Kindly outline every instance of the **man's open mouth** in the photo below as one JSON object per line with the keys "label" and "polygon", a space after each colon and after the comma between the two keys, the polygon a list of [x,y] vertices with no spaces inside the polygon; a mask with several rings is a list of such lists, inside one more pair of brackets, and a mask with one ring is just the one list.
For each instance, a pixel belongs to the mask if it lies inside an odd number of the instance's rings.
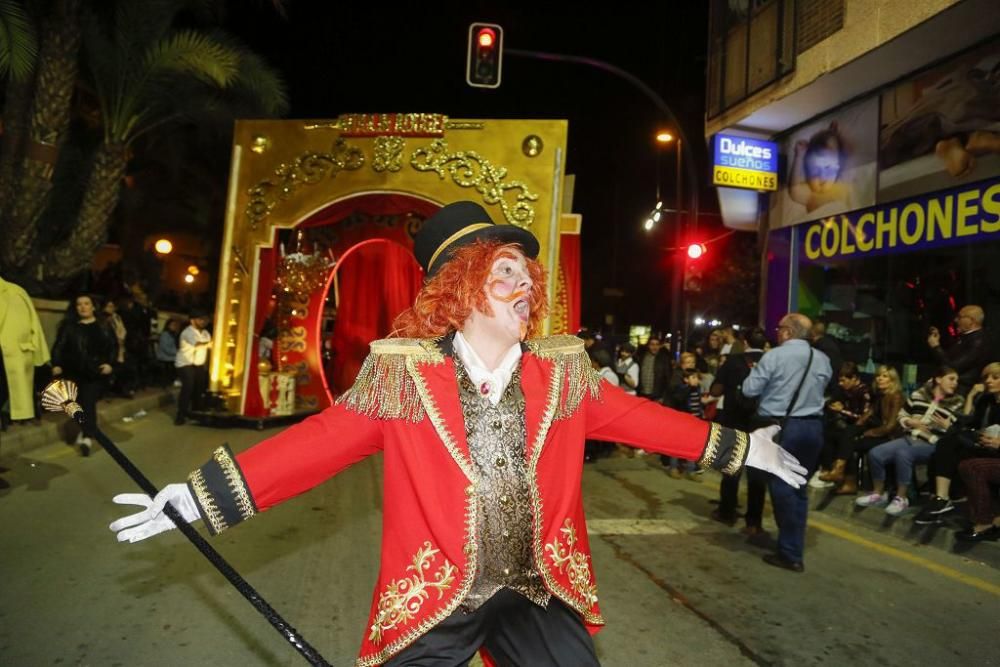
{"label": "man's open mouth", "polygon": [[528,321],[530,314],[530,304],[526,298],[523,298],[516,301],[513,305],[513,309],[517,316],[524,321]]}

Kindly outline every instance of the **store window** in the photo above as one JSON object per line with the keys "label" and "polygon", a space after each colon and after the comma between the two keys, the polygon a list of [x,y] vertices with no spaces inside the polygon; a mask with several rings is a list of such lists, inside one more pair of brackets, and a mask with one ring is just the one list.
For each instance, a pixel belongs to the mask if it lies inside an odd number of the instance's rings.
{"label": "store window", "polygon": [[992,331],[994,357],[1000,361],[1000,349],[996,345],[1000,319],[1000,242],[994,241],[867,258],[813,262],[801,261],[798,268],[798,310],[812,316],[822,316],[828,323],[828,333],[837,340],[845,360],[853,361],[870,373],[879,364],[893,365],[909,385],[929,377],[935,363],[927,345],[927,335],[931,326],[939,328],[945,348],[954,343],[958,333],[954,319],[961,306],[972,304],[981,305],[986,313],[986,328]]}

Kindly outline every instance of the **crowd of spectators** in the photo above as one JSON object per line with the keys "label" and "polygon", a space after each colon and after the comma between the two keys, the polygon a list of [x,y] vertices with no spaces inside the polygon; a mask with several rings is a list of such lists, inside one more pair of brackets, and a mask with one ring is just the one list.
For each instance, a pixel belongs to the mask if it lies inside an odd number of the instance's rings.
{"label": "crowd of spectators", "polygon": [[[949,347],[942,346],[940,332],[932,328],[927,339],[929,354],[938,366],[911,391],[905,392],[898,371],[890,365],[869,366],[866,374],[853,361],[842,361],[836,341],[827,335],[824,322],[814,322],[807,338],[829,363],[832,374],[822,400],[822,447],[810,485],[834,495],[851,496],[858,507],[877,509],[892,517],[910,515],[918,525],[955,524],[948,518],[965,515],[965,527],[956,532],[956,539],[971,542],[1000,539],[997,486],[1000,482],[1000,360],[1000,354],[990,348],[981,307],[967,304],[955,318],[957,340]],[[609,382],[637,395],[727,426],[746,430],[761,426],[754,418],[760,414],[758,402],[743,393],[743,383],[773,343],[762,329],[729,327],[712,331],[677,355],[666,338],[653,334],[639,346],[635,340],[611,344],[586,329],[580,334],[596,368]],[[762,520],[768,479],[749,471],[745,512],[738,514],[739,477],[722,479],[718,506],[710,516],[733,527],[742,515],[746,523],[742,530],[752,541],[763,533]],[[660,457],[669,477],[700,482],[693,462]],[[588,442],[585,458],[588,462],[620,450],[633,457],[643,452]]]}

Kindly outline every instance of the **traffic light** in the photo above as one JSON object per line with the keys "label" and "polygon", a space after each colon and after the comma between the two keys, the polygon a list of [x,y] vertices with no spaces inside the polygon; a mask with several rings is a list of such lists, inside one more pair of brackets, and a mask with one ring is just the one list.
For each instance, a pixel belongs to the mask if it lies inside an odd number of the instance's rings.
{"label": "traffic light", "polygon": [[704,277],[704,266],[701,261],[707,250],[705,245],[701,243],[692,243],[687,246],[686,251],[686,256],[684,263],[683,288],[685,292],[701,292]]}
{"label": "traffic light", "polygon": [[502,53],[503,31],[499,25],[486,23],[472,23],[469,28],[469,36],[467,60],[467,82],[471,87],[496,88],[500,86],[502,69]]}
{"label": "traffic light", "polygon": [[692,260],[696,260],[700,258],[705,254],[706,250],[704,244],[696,243],[689,245],[687,249],[687,254],[688,258]]}

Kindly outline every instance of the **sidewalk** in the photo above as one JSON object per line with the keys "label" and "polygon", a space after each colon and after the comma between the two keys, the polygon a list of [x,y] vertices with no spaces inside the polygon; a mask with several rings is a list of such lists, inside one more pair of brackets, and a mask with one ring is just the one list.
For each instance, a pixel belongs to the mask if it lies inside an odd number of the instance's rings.
{"label": "sidewalk", "polygon": [[967,526],[963,503],[938,525],[916,525],[914,521],[920,510],[920,505],[915,505],[898,517],[889,516],[882,508],[861,508],[854,504],[855,496],[835,496],[827,489],[810,488],[810,515],[821,519],[823,515],[829,515],[852,522],[876,532],[893,536],[907,543],[906,548],[916,550],[926,547],[932,547],[985,563],[1000,570],[1000,542],[963,543],[954,539],[954,532]]}
{"label": "sidewalk", "polygon": [[[72,445],[80,428],[63,413],[54,413],[44,412],[40,421],[16,422],[0,433],[0,461],[16,458],[43,446],[59,442]],[[148,411],[170,405],[175,402],[176,388],[149,388],[136,393],[134,397],[129,399],[116,397],[102,399],[98,405],[99,418],[102,425],[129,417],[141,411]]]}

